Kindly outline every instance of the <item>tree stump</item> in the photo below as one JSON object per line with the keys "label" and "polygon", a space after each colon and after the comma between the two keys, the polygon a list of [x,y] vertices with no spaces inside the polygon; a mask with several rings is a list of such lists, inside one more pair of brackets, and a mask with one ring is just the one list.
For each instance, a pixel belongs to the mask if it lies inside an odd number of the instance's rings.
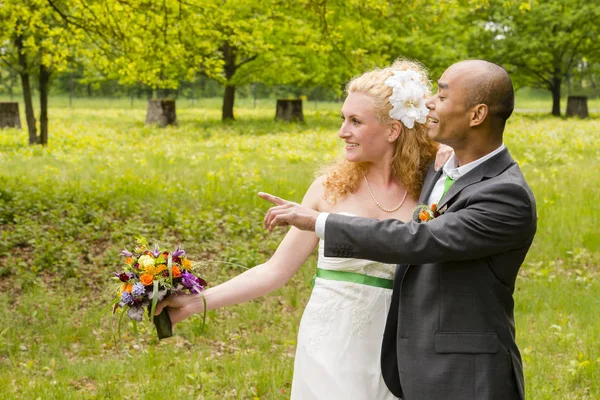
{"label": "tree stump", "polygon": [[176,118],[176,107],[175,100],[169,99],[152,99],[148,101],[148,106],[146,120],[146,124],[156,124],[160,127],[165,127],[168,125],[174,125],[177,123]]}
{"label": "tree stump", "polygon": [[566,114],[567,117],[577,116],[581,118],[588,118],[589,116],[587,102],[587,96],[569,96],[568,98]]}
{"label": "tree stump", "polygon": [[21,129],[20,115],[19,113],[18,102],[0,102],[0,128],[10,127]]}
{"label": "tree stump", "polygon": [[284,100],[278,99],[276,105],[276,120],[295,121],[304,122],[302,103],[302,99]]}

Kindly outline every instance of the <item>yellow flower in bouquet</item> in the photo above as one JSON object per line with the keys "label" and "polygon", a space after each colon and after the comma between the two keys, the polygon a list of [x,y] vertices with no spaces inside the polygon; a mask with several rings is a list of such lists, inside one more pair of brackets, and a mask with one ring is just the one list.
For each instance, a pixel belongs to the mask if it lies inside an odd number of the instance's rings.
{"label": "yellow flower in bouquet", "polygon": [[140,269],[146,269],[147,267],[154,266],[155,262],[155,259],[150,255],[143,255],[138,259],[138,263],[140,267]]}

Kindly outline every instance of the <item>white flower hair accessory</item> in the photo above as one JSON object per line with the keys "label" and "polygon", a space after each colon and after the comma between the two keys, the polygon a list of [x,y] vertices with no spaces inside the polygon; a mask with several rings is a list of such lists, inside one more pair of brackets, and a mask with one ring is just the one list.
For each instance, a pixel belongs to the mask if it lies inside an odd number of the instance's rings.
{"label": "white flower hair accessory", "polygon": [[393,107],[389,114],[391,118],[401,121],[409,129],[414,127],[414,122],[425,123],[429,110],[425,105],[426,101],[427,87],[422,81],[422,76],[418,72],[411,70],[394,71],[394,75],[388,78],[384,83],[393,89],[392,95],[389,100]]}

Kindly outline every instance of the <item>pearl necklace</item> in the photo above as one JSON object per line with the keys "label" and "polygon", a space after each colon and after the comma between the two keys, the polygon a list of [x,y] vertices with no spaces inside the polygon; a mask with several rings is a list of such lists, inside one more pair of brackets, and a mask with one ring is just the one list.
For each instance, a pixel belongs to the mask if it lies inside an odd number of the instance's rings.
{"label": "pearl necklace", "polygon": [[397,210],[404,204],[407,194],[407,188],[401,201],[395,208],[391,209],[387,209],[382,206],[381,205],[378,201],[373,194],[366,176],[363,170],[363,176],[370,195],[374,201],[377,206],[382,210],[386,212],[393,212]]}

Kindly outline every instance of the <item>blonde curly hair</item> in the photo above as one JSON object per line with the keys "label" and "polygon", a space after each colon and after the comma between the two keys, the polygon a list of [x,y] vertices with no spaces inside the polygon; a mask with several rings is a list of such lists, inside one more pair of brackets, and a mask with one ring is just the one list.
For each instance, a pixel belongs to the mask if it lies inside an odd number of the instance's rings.
{"label": "blonde curly hair", "polygon": [[[403,132],[394,143],[395,148],[392,163],[392,170],[398,180],[404,184],[410,196],[418,199],[428,167],[435,158],[438,146],[428,137],[426,125],[415,122],[414,127],[410,129],[403,125]],[[382,69],[378,68],[354,78],[346,85],[346,94],[361,93],[370,96],[379,120],[382,125],[391,124],[394,120],[388,115],[392,107],[389,99],[392,94],[392,88],[384,84],[385,80],[393,75],[393,71],[413,70],[421,74],[423,82],[430,92],[431,86],[426,68],[414,60],[398,59],[391,66]],[[368,168],[366,163],[350,162],[344,159],[320,170],[318,175],[326,175],[324,183],[325,200],[332,204],[356,190],[359,186],[362,173]]]}

